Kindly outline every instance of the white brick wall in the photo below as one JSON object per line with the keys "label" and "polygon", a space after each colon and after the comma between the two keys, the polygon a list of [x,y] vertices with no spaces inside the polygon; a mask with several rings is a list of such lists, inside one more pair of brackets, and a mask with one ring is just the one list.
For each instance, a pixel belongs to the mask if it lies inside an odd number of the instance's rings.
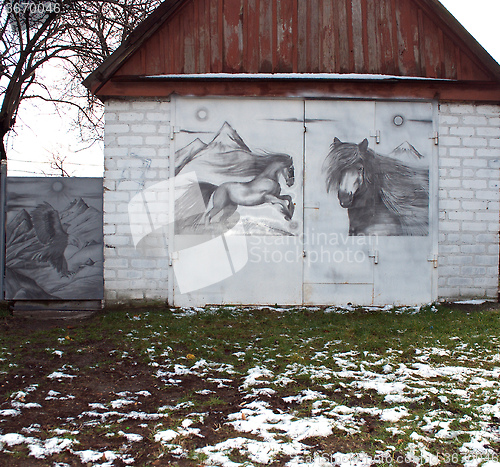
{"label": "white brick wall", "polygon": [[[500,106],[441,103],[439,111],[439,243],[438,294],[440,298],[454,299],[460,297],[496,297],[498,289],[499,227],[500,111]],[[111,100],[106,103],[104,207],[105,267],[105,297],[107,301],[124,301],[134,299],[155,299],[166,300],[168,296],[169,265],[163,233],[150,235],[136,246],[133,239],[132,228],[138,233],[148,223],[147,216],[139,206],[129,214],[130,202],[137,194],[169,178],[170,128],[170,103],[165,100],[149,100],[133,101]],[[161,213],[164,206],[167,213],[166,200],[153,192],[154,199],[147,201]]]}
{"label": "white brick wall", "polygon": [[169,175],[169,138],[170,104],[164,100],[148,100],[134,101],[111,100],[106,102],[104,204],[105,278],[105,300],[110,301],[125,301],[137,299],[167,300],[169,266],[162,233],[149,236],[137,245],[133,242],[132,229],[143,228],[144,223],[148,224],[148,219],[139,208],[136,213],[129,203],[136,195],[160,182],[167,180]]}
{"label": "white brick wall", "polygon": [[464,104],[449,104],[441,103],[439,111],[439,131],[440,135],[439,158],[439,266],[438,270],[439,282],[438,297],[447,299],[473,297],[496,298],[498,293],[499,227],[500,110],[500,106]]}

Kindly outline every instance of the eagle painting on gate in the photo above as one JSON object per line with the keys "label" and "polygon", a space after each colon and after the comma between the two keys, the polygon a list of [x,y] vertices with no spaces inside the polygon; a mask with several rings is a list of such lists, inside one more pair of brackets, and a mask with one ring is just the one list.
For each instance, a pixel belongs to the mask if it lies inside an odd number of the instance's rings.
{"label": "eagle painting on gate", "polygon": [[9,178],[7,185],[6,262],[6,300],[97,300],[103,298],[103,245],[102,222],[102,179],[76,178]]}

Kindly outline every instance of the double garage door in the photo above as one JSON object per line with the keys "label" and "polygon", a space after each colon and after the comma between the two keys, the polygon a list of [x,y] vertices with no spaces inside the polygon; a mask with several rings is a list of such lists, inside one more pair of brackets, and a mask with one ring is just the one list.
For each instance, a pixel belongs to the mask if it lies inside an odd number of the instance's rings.
{"label": "double garage door", "polygon": [[176,306],[190,306],[212,303],[250,304],[343,305],[423,304],[436,300],[437,208],[437,145],[434,102],[422,102],[283,99],[220,99],[178,98],[173,100],[172,121],[171,177],[168,184],[169,204],[173,220],[168,233],[168,247],[172,265],[171,295]]}

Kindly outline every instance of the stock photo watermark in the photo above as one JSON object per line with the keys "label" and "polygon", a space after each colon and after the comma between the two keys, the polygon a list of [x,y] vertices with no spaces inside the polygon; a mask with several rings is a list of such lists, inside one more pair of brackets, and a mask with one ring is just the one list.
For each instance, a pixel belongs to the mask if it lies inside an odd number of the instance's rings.
{"label": "stock photo watermark", "polygon": [[302,262],[309,266],[316,264],[361,264],[369,260],[372,251],[378,244],[378,236],[351,236],[335,233],[319,233],[314,230],[305,231],[296,236],[278,237],[250,237],[248,241],[249,247],[249,263],[282,263],[289,264]]}
{"label": "stock photo watermark", "polygon": [[190,215],[199,216],[200,225],[206,208],[202,193],[199,189],[193,192],[193,188],[199,187],[199,182],[195,172],[189,172],[151,186],[135,195],[128,204],[129,223],[133,241],[136,248],[143,239],[154,233],[158,233],[164,237],[164,254],[169,257],[179,289],[180,293],[189,293],[218,283],[230,277],[240,271],[248,262],[248,248],[245,236],[235,235],[235,231],[239,226],[239,222],[231,229],[216,235],[196,235],[196,240],[191,241],[190,246],[177,247],[174,240],[173,245],[168,244],[167,238],[170,229],[175,232],[175,223],[185,220],[182,216],[176,216],[176,204],[190,191],[190,203],[195,208],[190,210]]}
{"label": "stock photo watermark", "polygon": [[406,465],[410,464],[423,465],[463,464],[474,465],[480,465],[483,463],[498,463],[500,459],[500,454],[493,451],[488,452],[480,451],[468,451],[467,453],[451,452],[440,453],[439,456],[426,451],[418,453],[414,446],[408,453],[392,452],[380,452],[373,455],[364,452],[358,453],[311,453],[302,457],[300,461],[307,465],[320,465],[324,466],[349,465],[372,465],[376,464],[391,465]]}
{"label": "stock photo watermark", "polygon": [[[207,208],[196,173],[189,172],[153,185],[135,195],[128,204],[129,223],[134,246],[136,249],[143,239],[153,234],[163,236],[163,253],[169,257],[180,292],[189,293],[219,283],[241,271],[248,264],[281,264],[285,267],[290,264],[297,264],[309,267],[313,265],[359,265],[368,261],[372,251],[376,249],[378,239],[377,235],[351,236],[346,234],[318,232],[314,229],[300,229],[300,224],[295,224],[297,235],[249,234],[244,223],[237,213],[232,213],[233,224],[227,223],[226,228],[215,230],[206,218]],[[186,202],[187,194],[189,194],[190,217],[183,216],[179,206]],[[192,230],[189,235],[176,232],[177,226],[188,224]]]}

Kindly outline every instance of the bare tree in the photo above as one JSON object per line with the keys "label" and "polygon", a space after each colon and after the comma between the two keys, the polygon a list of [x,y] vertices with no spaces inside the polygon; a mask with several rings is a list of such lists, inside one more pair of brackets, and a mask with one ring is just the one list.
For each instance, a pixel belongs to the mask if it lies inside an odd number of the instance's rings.
{"label": "bare tree", "polygon": [[63,177],[68,177],[72,176],[66,168],[67,150],[68,148],[59,143],[55,143],[50,145],[52,146],[46,151],[50,153],[50,160],[49,162],[51,171],[54,171],[48,174],[43,171],[41,172],[46,176],[53,176],[55,171],[56,175]]}
{"label": "bare tree", "polygon": [[70,177],[70,175],[66,170],[64,166],[65,161],[67,157],[68,156],[62,156],[59,154],[53,154],[50,166],[51,169],[57,171],[61,177]]}
{"label": "bare tree", "polygon": [[[161,0],[0,0],[0,91],[1,95],[0,120],[0,159],[7,159],[5,137],[14,128],[21,102],[26,99],[41,99],[74,106],[78,109],[78,126],[83,137],[91,134],[93,138],[102,123],[102,113],[99,102],[80,84],[84,77],[98,66],[125,39],[138,23],[157,7]],[[45,63],[61,60],[68,74],[68,81],[60,91],[39,79],[38,72]]]}

